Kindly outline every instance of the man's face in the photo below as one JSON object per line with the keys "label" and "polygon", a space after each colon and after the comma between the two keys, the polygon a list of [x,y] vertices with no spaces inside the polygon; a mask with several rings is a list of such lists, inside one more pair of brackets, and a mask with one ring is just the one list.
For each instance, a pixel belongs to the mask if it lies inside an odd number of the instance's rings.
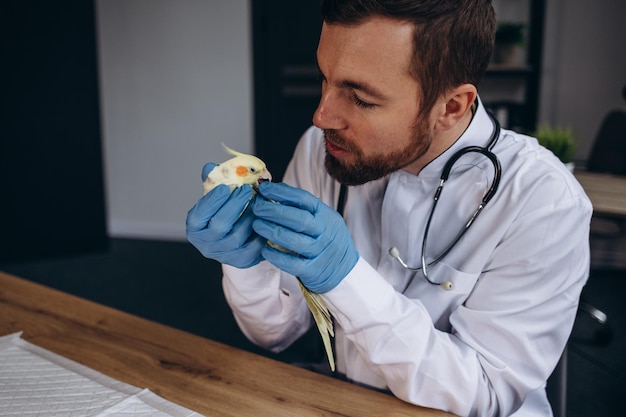
{"label": "man's face", "polygon": [[411,165],[428,150],[432,134],[428,120],[419,117],[419,86],[409,71],[414,29],[410,24],[384,18],[373,18],[359,25],[331,25],[324,23],[317,52],[317,58],[322,77],[322,97],[313,118],[314,125],[324,130],[326,142],[326,168],[333,177],[349,185],[357,185],[376,179],[402,168],[410,171]]}

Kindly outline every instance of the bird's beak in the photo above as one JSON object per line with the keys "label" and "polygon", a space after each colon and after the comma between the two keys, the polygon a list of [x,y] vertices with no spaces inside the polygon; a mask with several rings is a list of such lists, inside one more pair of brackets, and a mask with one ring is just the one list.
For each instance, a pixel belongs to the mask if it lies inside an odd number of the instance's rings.
{"label": "bird's beak", "polygon": [[268,181],[271,182],[272,178],[272,176],[268,169],[266,167],[259,178],[259,183],[264,181]]}

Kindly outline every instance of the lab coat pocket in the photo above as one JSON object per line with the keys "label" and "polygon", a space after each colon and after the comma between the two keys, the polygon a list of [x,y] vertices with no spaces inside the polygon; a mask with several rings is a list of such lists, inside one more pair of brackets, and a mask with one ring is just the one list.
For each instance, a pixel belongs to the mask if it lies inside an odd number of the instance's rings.
{"label": "lab coat pocket", "polygon": [[450,330],[449,319],[450,314],[457,308],[464,303],[474,287],[480,275],[480,272],[466,272],[455,269],[449,265],[441,262],[429,268],[428,273],[430,280],[440,285],[434,285],[426,282],[422,275],[422,281],[424,284],[410,288],[406,294],[409,298],[414,298],[419,300],[429,313],[436,328],[446,331]]}

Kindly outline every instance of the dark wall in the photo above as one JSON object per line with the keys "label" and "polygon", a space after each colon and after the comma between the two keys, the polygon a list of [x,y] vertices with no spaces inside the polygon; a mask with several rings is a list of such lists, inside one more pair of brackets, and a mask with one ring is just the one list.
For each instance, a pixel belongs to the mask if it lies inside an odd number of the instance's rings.
{"label": "dark wall", "polygon": [[0,8],[0,54],[1,58],[0,123],[0,260],[57,255],[105,248],[107,244],[100,133],[96,38],[94,1],[75,0],[60,2],[36,0],[25,2],[4,2]]}

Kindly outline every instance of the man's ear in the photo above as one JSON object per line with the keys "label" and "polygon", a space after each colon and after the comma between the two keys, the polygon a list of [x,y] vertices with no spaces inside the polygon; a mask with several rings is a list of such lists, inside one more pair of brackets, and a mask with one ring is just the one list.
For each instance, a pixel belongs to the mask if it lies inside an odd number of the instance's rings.
{"label": "man's ear", "polygon": [[468,114],[477,96],[477,91],[475,86],[471,84],[462,84],[446,94],[442,98],[441,106],[439,108],[442,110],[437,117],[435,129],[444,131],[452,128]]}

